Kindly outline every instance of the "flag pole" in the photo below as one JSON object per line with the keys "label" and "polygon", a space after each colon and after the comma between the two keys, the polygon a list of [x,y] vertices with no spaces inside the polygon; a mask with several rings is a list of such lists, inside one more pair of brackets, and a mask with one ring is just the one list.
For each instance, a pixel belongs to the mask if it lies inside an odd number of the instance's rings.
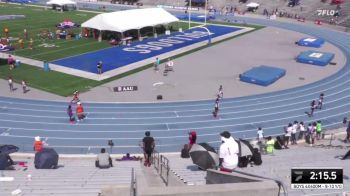
{"label": "flag pole", "polygon": [[189,4],[188,17],[188,29],[190,29],[191,25],[190,26],[191,20],[191,1],[193,0],[189,0]]}
{"label": "flag pole", "polygon": [[207,4],[208,0],[205,0],[205,20],[204,18],[205,22],[205,26],[207,22]]}

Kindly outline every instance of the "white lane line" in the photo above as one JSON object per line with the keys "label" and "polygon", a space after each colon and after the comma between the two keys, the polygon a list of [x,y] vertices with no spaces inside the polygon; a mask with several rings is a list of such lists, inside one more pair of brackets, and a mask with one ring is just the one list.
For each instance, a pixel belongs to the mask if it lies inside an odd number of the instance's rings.
{"label": "white lane line", "polygon": [[[175,111],[174,112],[177,118],[178,117],[179,117],[178,113]],[[208,116],[206,115],[205,115],[203,116]]]}
{"label": "white lane line", "polygon": [[[245,105],[236,106],[232,106],[226,107],[222,106],[221,109],[236,109],[246,107],[255,106],[256,109],[250,110],[240,111],[236,112],[236,113],[248,111],[256,111],[269,109],[276,108],[280,108],[282,107],[295,105],[303,103],[307,103],[311,101],[312,100],[305,100],[297,102],[289,101],[285,101],[288,100],[293,100],[297,98],[305,96],[305,95],[297,97],[293,97],[289,99],[280,100],[277,102],[287,103],[289,104],[278,105],[271,107],[261,108],[257,108],[256,106],[260,105],[265,105],[271,103],[276,103],[276,99],[269,102],[264,102]],[[124,113],[133,114],[155,114],[170,113],[175,111],[166,111],[146,112],[130,112],[126,111],[124,112],[92,112],[90,113],[103,114],[117,114]],[[51,113],[62,113],[63,110],[56,111],[54,110],[31,109],[20,108],[14,107],[8,108],[10,109],[30,111],[46,112]],[[350,87],[346,87],[348,88],[343,88],[343,89],[334,93],[326,95],[325,98],[339,94],[348,90],[350,90]],[[183,110],[180,112],[189,112],[204,111],[208,111],[212,109],[210,109],[204,108],[206,109],[188,110]],[[319,92],[323,92],[327,90],[326,88],[324,91]],[[312,93],[308,95],[315,94],[313,93]]]}
{"label": "white lane line", "polygon": [[[243,102],[255,100],[264,99],[286,95],[292,94],[300,92],[308,91],[311,89],[317,88],[328,84],[339,79],[340,79],[348,74],[350,70],[348,70],[341,75],[333,78],[330,81],[322,83],[321,80],[320,80],[318,85],[313,85],[308,88],[304,88],[286,93],[281,93],[274,95],[269,96],[265,96],[257,97],[249,99],[249,98],[242,100],[236,100],[232,102]],[[342,52],[346,54],[350,54],[350,50],[348,46],[346,44],[342,44],[345,42],[342,40],[338,40],[331,37],[328,37],[327,42],[328,41],[332,42],[335,46],[339,47],[339,46],[343,48]],[[102,103],[112,103],[110,102],[99,102]],[[318,32],[313,32],[314,35],[318,34],[316,33]],[[327,37],[328,36],[323,35],[323,37]],[[172,107],[178,107],[176,106],[169,106]],[[173,102],[176,103],[180,103],[178,102]],[[90,102],[93,103],[95,102]],[[207,105],[209,104],[204,104]]]}
{"label": "white lane line", "polygon": [[170,131],[168,124],[167,122],[166,124],[167,130]]}
{"label": "white lane line", "polygon": [[[57,131],[64,132],[82,132],[86,133],[91,132],[113,132],[117,133],[126,132],[133,132],[143,133],[144,131],[145,130],[129,131],[105,131],[101,130],[97,131],[85,131],[65,130],[51,130],[43,129],[17,128],[13,128],[11,129],[24,130],[28,130],[53,132]],[[182,131],[192,129],[197,129],[195,130],[203,129],[218,128],[223,129],[230,126],[233,127],[246,125],[257,124],[265,122],[270,122],[274,120],[265,120],[267,121],[254,122],[242,124],[226,125],[217,126],[203,127],[197,127],[178,129],[173,129],[169,131]],[[344,113],[340,113],[333,115],[327,116],[319,119],[317,120],[321,120],[321,121],[329,118],[334,117],[338,115],[344,115],[349,113],[347,112],[342,112]],[[284,126],[286,125],[277,125],[279,126],[269,127],[264,127],[264,129],[268,129],[280,127]],[[163,129],[159,130],[153,130],[152,128],[152,132],[164,132],[164,130]],[[314,120],[306,120],[308,121],[303,121],[306,123],[316,121]],[[203,136],[206,135],[217,135],[215,134],[203,134]],[[244,131],[237,131],[237,133],[239,132],[243,132],[248,131],[246,130]],[[324,125],[324,127],[331,126],[329,125]],[[254,129],[250,131],[257,131]],[[340,122],[338,123],[333,123],[336,124],[340,124]],[[187,137],[185,136],[178,136],[181,137]],[[290,119],[288,118],[283,118],[286,119]]]}
{"label": "white lane line", "polygon": [[[308,91],[315,88],[321,87],[338,80],[344,77],[349,73],[350,73],[350,69],[341,75],[329,81],[324,83],[320,83],[320,85],[311,86],[310,88],[305,88],[290,92],[264,97],[266,96],[255,98],[249,99],[249,98],[242,100],[235,100],[224,102],[227,103],[235,103],[244,102],[262,99],[267,99],[281,96],[293,94],[297,94],[300,92]],[[61,107],[63,106],[51,105],[40,104],[22,103],[17,103],[16,104],[29,105],[44,106],[57,107]],[[189,107],[193,106],[206,105],[212,105],[208,103],[206,104],[200,104],[186,105],[182,105],[181,107],[185,106]],[[115,109],[126,108],[124,107],[96,107],[92,106],[91,108],[117,108]],[[342,80],[342,83],[339,83],[332,87],[336,87],[340,85],[348,82],[350,80]],[[141,107],[129,107],[132,108],[156,108],[153,106],[143,106]],[[178,106],[161,106],[157,108],[168,108],[179,107]],[[324,89],[321,91],[313,92],[306,95],[308,95],[325,91],[325,89]],[[8,103],[10,102],[4,101],[0,101],[0,102],[4,102]],[[65,103],[63,102],[57,102],[60,103]],[[102,103],[106,103],[104,102],[99,102]],[[179,102],[175,102],[173,103],[177,103]],[[350,54],[350,49],[349,52]],[[323,80],[318,80],[321,81]],[[294,96],[289,96],[292,97]],[[299,97],[301,96],[296,96]]]}
{"label": "white lane line", "polygon": [[[226,121],[243,119],[252,118],[256,118],[273,115],[282,114],[289,112],[291,112],[303,110],[310,110],[307,106],[302,108],[296,108],[289,110],[282,111],[270,113],[264,113],[257,115],[246,116],[231,118],[220,119],[219,118],[220,122]],[[144,123],[136,124],[132,123],[128,124],[105,123],[78,124],[80,125],[89,126],[97,125],[100,126],[109,126],[113,125],[118,126],[145,126],[158,125],[162,125],[162,121],[157,123],[150,123],[148,124]],[[0,119],[0,123],[1,121],[8,122],[24,123],[33,124],[53,124],[62,125],[62,124],[66,125],[66,123],[46,122],[27,121],[23,121],[9,120]],[[188,124],[199,123],[212,122],[216,122],[219,120],[217,119],[208,119],[206,120],[188,121],[174,122],[170,122],[167,124]],[[320,113],[322,113],[344,107],[350,105],[350,101],[348,103],[330,108],[325,109],[320,111],[316,111],[315,114]],[[296,117],[301,117],[306,116],[303,111],[301,115],[293,116]],[[339,100],[334,100],[330,102],[335,102]],[[346,97],[350,97],[350,93],[349,95]],[[287,118],[283,118],[281,119],[285,119]],[[276,119],[274,120],[278,120],[280,119]]]}
{"label": "white lane line", "polygon": [[[142,139],[138,137],[136,138],[109,138],[111,137],[105,138],[76,138],[58,137],[50,137],[51,139],[60,140],[111,140],[109,139],[116,140],[139,140]],[[187,135],[183,135],[181,136],[160,136],[155,138],[157,139],[161,139],[184,138],[188,138],[188,136]],[[8,135],[5,137],[20,138],[33,138],[33,136],[15,135]],[[283,133],[282,127],[285,125],[280,125],[278,126],[277,126],[265,128],[266,130],[274,128],[281,128],[281,132],[280,133],[271,135],[272,136],[284,134]],[[257,130],[253,129],[255,130],[236,131],[229,131],[233,134],[240,133],[252,132],[254,131],[255,132]],[[216,133],[208,134],[201,134],[197,136],[199,136],[203,137],[204,136],[214,136],[219,134],[219,132],[214,132]],[[323,125],[324,128],[343,123],[341,122],[337,122],[339,123],[334,123],[326,125]],[[220,142],[218,141],[213,141],[211,142],[207,142],[209,143]],[[169,145],[165,145],[167,144],[161,146],[172,146],[171,144]],[[248,139],[250,138],[246,138],[244,139]],[[156,145],[159,146],[161,145]]]}

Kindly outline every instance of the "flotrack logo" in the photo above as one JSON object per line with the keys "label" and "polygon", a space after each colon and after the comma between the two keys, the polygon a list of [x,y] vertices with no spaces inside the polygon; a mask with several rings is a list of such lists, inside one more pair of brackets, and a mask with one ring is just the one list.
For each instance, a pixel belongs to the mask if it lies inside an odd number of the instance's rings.
{"label": "flotrack logo", "polygon": [[[197,39],[207,36],[208,36],[209,32],[197,31],[193,31],[193,32],[181,34],[173,36],[168,37],[163,39],[160,39],[156,41],[151,41],[144,44],[139,44],[135,46],[131,47],[125,48],[122,50],[129,52],[137,52],[140,54],[147,54],[152,52],[153,51],[157,50],[161,50],[165,47],[171,47],[177,44],[181,44],[187,41],[191,41]],[[215,33],[210,33],[210,35],[214,34]]]}

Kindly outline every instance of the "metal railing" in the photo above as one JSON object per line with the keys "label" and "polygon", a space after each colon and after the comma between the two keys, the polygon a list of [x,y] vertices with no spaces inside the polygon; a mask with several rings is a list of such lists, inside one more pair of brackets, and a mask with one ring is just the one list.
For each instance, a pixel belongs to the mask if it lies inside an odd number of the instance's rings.
{"label": "metal railing", "polygon": [[137,196],[137,185],[136,176],[134,168],[132,168],[131,176],[130,191],[130,196]]}
{"label": "metal railing", "polygon": [[160,164],[160,155],[158,151],[154,150],[152,154],[152,163],[154,166],[154,167],[159,174]]}
{"label": "metal railing", "polygon": [[158,151],[154,150],[153,154],[152,155],[152,164],[153,164],[155,169],[160,176],[161,180],[162,179],[166,186],[168,186],[169,182],[169,176],[170,168],[169,164],[170,160],[165,157],[166,156],[160,155]]}
{"label": "metal railing", "polygon": [[[167,187],[169,183],[169,173],[170,169],[169,164],[169,160],[165,157],[162,155],[160,157],[160,171],[159,173],[161,178],[165,184]],[[163,172],[165,172],[165,177],[163,173]]]}

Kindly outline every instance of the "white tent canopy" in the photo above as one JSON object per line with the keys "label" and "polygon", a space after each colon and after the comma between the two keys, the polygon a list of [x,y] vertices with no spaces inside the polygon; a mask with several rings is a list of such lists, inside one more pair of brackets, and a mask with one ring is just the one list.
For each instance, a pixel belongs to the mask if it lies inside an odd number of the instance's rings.
{"label": "white tent canopy", "polygon": [[50,5],[57,5],[61,6],[68,5],[76,5],[77,3],[71,0],[52,0],[48,2],[45,4]]}
{"label": "white tent canopy", "polygon": [[261,6],[257,3],[253,2],[250,3],[245,6],[252,8],[258,7]]}
{"label": "white tent canopy", "polygon": [[82,24],[81,26],[85,28],[89,28],[96,29],[102,31],[109,31],[124,32],[128,30],[135,29],[139,29],[150,26],[155,26],[161,24],[166,24],[177,21],[179,20],[174,16],[168,12],[161,8],[147,8],[145,9],[136,9],[107,13],[100,14],[90,19]]}

